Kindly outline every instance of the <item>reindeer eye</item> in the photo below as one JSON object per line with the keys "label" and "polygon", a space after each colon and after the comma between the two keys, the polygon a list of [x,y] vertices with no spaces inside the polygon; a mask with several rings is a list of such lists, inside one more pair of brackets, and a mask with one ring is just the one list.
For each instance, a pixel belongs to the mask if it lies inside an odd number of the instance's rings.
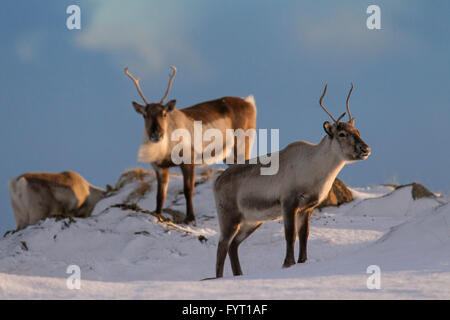
{"label": "reindeer eye", "polygon": [[341,132],[340,134],[339,132],[339,137],[345,137],[348,135],[345,133]]}

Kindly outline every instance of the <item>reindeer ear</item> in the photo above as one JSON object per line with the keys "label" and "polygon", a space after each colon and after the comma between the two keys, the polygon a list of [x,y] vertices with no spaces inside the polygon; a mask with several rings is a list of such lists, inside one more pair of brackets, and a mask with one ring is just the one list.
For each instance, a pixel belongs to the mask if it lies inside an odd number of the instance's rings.
{"label": "reindeer ear", "polygon": [[329,123],[331,122],[326,121],[325,123],[324,121],[323,127],[326,133],[332,138],[333,136],[333,124]]}
{"label": "reindeer ear", "polygon": [[146,114],[145,107],[142,105],[135,101],[133,101],[132,104],[136,112],[140,114],[144,115]]}
{"label": "reindeer ear", "polygon": [[166,111],[170,112],[171,111],[175,109],[176,103],[177,102],[174,98],[173,100],[170,100],[165,106]]}

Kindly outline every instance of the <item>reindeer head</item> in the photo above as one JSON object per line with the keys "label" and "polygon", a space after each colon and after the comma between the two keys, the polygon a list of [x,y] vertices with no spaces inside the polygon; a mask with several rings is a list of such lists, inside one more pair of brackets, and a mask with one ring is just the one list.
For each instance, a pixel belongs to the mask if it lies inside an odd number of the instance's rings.
{"label": "reindeer head", "polygon": [[145,106],[135,101],[131,102],[136,112],[140,114],[144,117],[145,125],[145,129],[148,136],[149,140],[155,143],[159,142],[163,137],[166,132],[167,126],[167,115],[175,109],[176,100],[171,100],[164,105],[164,101],[169,94],[172,82],[177,70],[173,65],[169,67],[174,71],[170,76],[168,87],[164,96],[159,103],[148,103],[144,95],[143,94],[139,84],[140,78],[136,79],[128,72],[128,68],[124,69],[126,75],[132,79],[141,97],[145,103]]}
{"label": "reindeer head", "polygon": [[341,154],[345,160],[349,161],[364,160],[371,154],[370,147],[361,139],[359,130],[354,127],[354,119],[351,115],[349,107],[349,99],[353,90],[353,83],[348,95],[346,103],[349,120],[348,122],[339,122],[345,116],[345,112],[336,120],[323,105],[322,102],[327,90],[327,84],[325,87],[319,102],[324,111],[329,115],[334,122],[333,124],[327,121],[323,125],[325,131],[331,139],[334,146],[335,150]]}

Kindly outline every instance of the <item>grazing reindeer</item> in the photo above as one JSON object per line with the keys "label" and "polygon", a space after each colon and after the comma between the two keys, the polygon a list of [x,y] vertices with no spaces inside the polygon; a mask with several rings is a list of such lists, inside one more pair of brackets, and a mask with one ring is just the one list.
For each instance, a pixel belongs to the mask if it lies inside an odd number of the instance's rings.
{"label": "grazing reindeer", "polygon": [[229,254],[233,275],[242,275],[238,254],[238,246],[264,222],[283,218],[286,242],[286,254],[283,266],[285,268],[295,264],[294,252],[296,221],[298,212],[298,230],[300,246],[299,263],[305,262],[307,258],[307,242],[309,231],[310,214],[315,207],[326,198],[336,177],[345,164],[366,159],[370,153],[370,148],[360,137],[360,133],[354,126],[354,120],[351,116],[348,103],[353,88],[353,84],[347,98],[347,110],[350,120],[346,123],[340,121],[345,114],[335,120],[322,103],[327,89],[326,85],[320,100],[320,104],[323,109],[333,120],[333,124],[327,121],[322,125],[327,135],[316,145],[307,142],[299,141],[292,143],[279,152],[279,171],[274,175],[260,175],[261,164],[247,164],[229,167],[221,173],[215,173],[212,180],[221,233],[217,251],[216,272],[216,277],[222,277],[225,258]]}
{"label": "grazing reindeer", "polygon": [[172,141],[172,134],[179,129],[185,129],[193,138],[195,122],[201,121],[202,131],[209,129],[219,130],[223,137],[227,136],[226,131],[230,129],[247,131],[256,127],[256,108],[253,95],[244,99],[236,97],[225,97],[215,100],[205,102],[179,110],[175,109],[176,100],[171,100],[164,105],[164,101],[168,95],[177,69],[171,65],[173,72],[170,76],[169,84],[164,96],[159,103],[148,103],[143,94],[139,84],[139,79],[135,79],[125,67],[125,74],[132,79],[145,105],[133,101],[132,104],[136,112],[144,116],[145,126],[143,140],[138,156],[139,161],[151,163],[156,173],[158,186],[157,191],[157,202],[156,213],[161,213],[166,196],[169,179],[169,167],[179,166],[183,174],[184,182],[184,193],[186,200],[186,217],[184,222],[188,224],[195,224],[195,219],[193,205],[194,181],[195,177],[195,167],[220,161],[224,159],[234,150],[234,157],[235,161],[240,155],[245,156],[245,160],[249,159],[254,135],[245,136],[245,147],[239,146],[236,138],[230,147],[224,138],[222,153],[200,163],[194,160],[202,157],[197,147],[195,149],[193,139],[188,143],[191,150],[191,160],[176,164],[172,158],[172,152],[178,141]]}
{"label": "grazing reindeer", "polygon": [[40,220],[53,216],[80,217],[89,217],[98,201],[104,198],[106,191],[91,185],[80,175],[71,171],[66,171],[59,173],[26,173],[9,181],[9,188],[17,229],[19,230],[36,223]]}

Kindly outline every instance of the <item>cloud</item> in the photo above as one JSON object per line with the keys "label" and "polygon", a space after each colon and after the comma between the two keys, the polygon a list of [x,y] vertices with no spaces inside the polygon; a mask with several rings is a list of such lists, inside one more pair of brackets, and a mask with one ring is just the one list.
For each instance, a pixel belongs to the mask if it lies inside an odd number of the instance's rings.
{"label": "cloud", "polygon": [[299,42],[303,49],[309,50],[315,52],[327,51],[342,56],[346,55],[351,56],[362,55],[366,56],[377,55],[384,52],[395,50],[402,47],[403,44],[409,47],[418,45],[417,40],[407,32],[395,28],[389,19],[384,13],[383,6],[381,9],[381,30],[369,30],[366,25],[366,20],[369,16],[366,12],[367,6],[362,5],[358,6],[353,5],[330,8],[322,8],[322,11],[311,13],[301,12],[298,26],[299,36]]}
{"label": "cloud", "polygon": [[27,63],[31,63],[37,60],[45,44],[46,37],[46,33],[41,30],[37,31],[32,31],[25,33],[18,37],[14,46],[16,55],[21,62]]}
{"label": "cloud", "polygon": [[195,26],[195,19],[188,14],[189,10],[184,10],[183,5],[169,1],[132,1],[127,3],[117,0],[101,0],[81,7],[81,14],[89,17],[88,21],[84,23],[75,43],[84,48],[104,52],[111,56],[114,62],[122,67],[127,65],[132,69],[138,69],[141,75],[168,69],[173,64],[187,69],[204,70],[201,55],[197,51],[189,38],[189,30]]}

